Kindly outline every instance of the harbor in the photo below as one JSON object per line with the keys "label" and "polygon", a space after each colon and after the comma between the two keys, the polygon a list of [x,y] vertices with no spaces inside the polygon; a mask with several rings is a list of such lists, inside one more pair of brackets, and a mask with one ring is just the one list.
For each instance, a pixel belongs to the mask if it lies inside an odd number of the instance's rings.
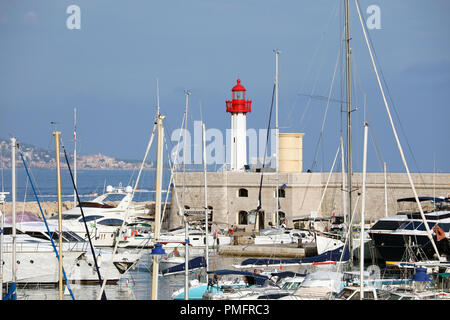
{"label": "harbor", "polygon": [[[167,317],[249,315],[273,318],[285,310],[302,310],[304,301],[427,301],[447,303],[450,299],[450,171],[445,140],[449,136],[444,95],[448,95],[445,56],[436,55],[430,73],[424,72],[425,59],[418,50],[409,50],[410,61],[392,53],[397,41],[387,31],[382,39],[379,5],[361,7],[358,0],[329,1],[327,6],[290,2],[278,8],[264,1],[259,4],[193,2],[180,7],[140,2],[131,6],[112,1],[106,12],[116,18],[120,11],[126,18],[107,29],[98,15],[101,4],[73,4],[64,9],[67,16],[64,33],[59,29],[49,32],[51,22],[42,20],[62,8],[46,4],[47,13],[20,0],[13,6],[1,5],[0,22],[11,43],[16,33],[28,39],[33,32],[51,34],[48,53],[24,43],[29,52],[36,50],[49,74],[47,81],[30,82],[23,68],[24,56],[5,53],[4,68],[11,60],[11,75],[20,74],[0,90],[0,96],[10,105],[0,129],[0,295],[5,305],[12,301],[152,301],[167,306]],[[425,15],[428,22],[441,15],[443,4],[433,5]],[[218,28],[224,12],[242,23],[225,23],[229,29]],[[74,65],[57,59],[51,51],[69,53]],[[416,37],[431,42],[425,35],[443,29],[427,26],[427,30]],[[33,80],[42,72],[40,63],[29,71]],[[267,29],[273,13],[276,18],[275,33]],[[381,5],[397,13],[399,8],[390,3]],[[171,14],[155,16],[155,7]],[[8,21],[22,13],[21,23]],[[431,111],[423,111],[425,95]],[[64,87],[61,74],[70,74]],[[299,90],[299,74],[305,78]],[[391,30],[395,27],[388,22],[384,28]],[[393,79],[393,87],[385,77]]]}

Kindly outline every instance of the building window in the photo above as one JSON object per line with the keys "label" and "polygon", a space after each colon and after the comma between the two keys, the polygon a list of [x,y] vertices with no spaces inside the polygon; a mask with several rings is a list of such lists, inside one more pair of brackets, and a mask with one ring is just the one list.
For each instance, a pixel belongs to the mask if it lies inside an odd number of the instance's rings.
{"label": "building window", "polygon": [[240,188],[242,189],[239,189],[238,194],[239,197],[248,197],[248,190],[244,188]]}
{"label": "building window", "polygon": [[278,197],[281,198],[285,198],[285,189],[283,188],[279,188],[278,191]]}
{"label": "building window", "polygon": [[213,220],[213,208],[212,206],[208,206],[208,218],[209,222],[212,222]]}
{"label": "building window", "polygon": [[238,224],[245,225],[249,224],[248,223],[247,211],[239,211],[238,216]]}

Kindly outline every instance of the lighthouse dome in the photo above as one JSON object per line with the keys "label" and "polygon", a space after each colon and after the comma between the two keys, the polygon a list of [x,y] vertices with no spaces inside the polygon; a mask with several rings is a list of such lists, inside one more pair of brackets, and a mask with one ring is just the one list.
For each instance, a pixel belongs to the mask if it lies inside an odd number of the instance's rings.
{"label": "lighthouse dome", "polygon": [[237,79],[237,83],[232,89],[232,91],[246,91],[245,87],[240,84],[241,80],[240,82],[240,79]]}

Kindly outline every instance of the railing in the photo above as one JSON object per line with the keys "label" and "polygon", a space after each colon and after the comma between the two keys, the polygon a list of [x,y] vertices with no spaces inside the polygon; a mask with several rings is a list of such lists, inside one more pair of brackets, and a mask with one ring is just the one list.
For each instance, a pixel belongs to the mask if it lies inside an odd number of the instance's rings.
{"label": "railing", "polygon": [[246,113],[251,112],[251,105],[252,101],[250,100],[233,100],[231,101],[227,100],[226,103],[226,110],[227,112],[236,113]]}

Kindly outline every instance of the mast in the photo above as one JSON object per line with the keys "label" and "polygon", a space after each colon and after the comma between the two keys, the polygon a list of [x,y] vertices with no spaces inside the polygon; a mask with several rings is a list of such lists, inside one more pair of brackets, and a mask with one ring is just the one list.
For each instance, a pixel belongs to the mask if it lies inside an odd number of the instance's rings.
{"label": "mast", "polygon": [[[0,192],[0,203],[2,206],[2,210],[0,210],[0,262],[3,262],[3,250],[4,236],[3,238],[4,232],[4,216],[3,212],[4,210],[5,194],[7,194],[8,193]],[[0,297],[3,297],[3,263],[0,263]]]}
{"label": "mast", "polygon": [[[163,131],[164,129],[162,125],[163,116],[159,114],[159,109],[158,107],[157,124],[157,130],[158,134],[157,145],[157,157],[156,180],[156,185],[155,208],[155,212],[154,237],[155,245],[157,244],[159,236],[160,223],[161,207],[161,189],[163,170],[163,154],[162,150],[163,142]],[[153,261],[152,280],[152,300],[157,300],[158,290],[159,263],[158,258]]]}
{"label": "mast", "polygon": [[[352,205],[352,114],[352,105],[351,101],[352,97],[351,92],[351,54],[350,41],[349,18],[349,1],[345,0],[345,28],[346,50],[346,89],[347,111],[347,170],[348,214],[349,216],[347,221],[350,223],[351,219]],[[350,266],[353,262],[352,239],[351,225],[347,225],[350,230],[349,234],[350,236],[349,242],[350,260]]]}
{"label": "mast", "polygon": [[345,226],[347,224],[347,220],[346,201],[347,195],[345,191],[345,157],[344,152],[345,154],[343,139],[341,135],[340,139],[341,153],[341,164],[342,184],[342,205],[343,205],[342,209],[344,221]]}
{"label": "mast", "polygon": [[57,188],[58,202],[58,216],[59,238],[59,299],[62,300],[63,298],[63,268],[62,239],[62,208],[61,187],[61,183],[60,160],[60,147],[59,140],[60,132],[56,131],[52,133],[55,136],[56,152]]}
{"label": "mast", "polygon": [[360,262],[360,300],[362,300],[364,296],[364,287],[363,283],[364,277],[363,278],[364,266],[364,234],[365,216],[366,194],[366,173],[367,151],[367,144],[368,128],[368,124],[369,123],[365,122],[364,127],[364,136],[363,159],[363,171],[362,194],[362,207],[361,211],[360,232],[360,258],[359,256]]}
{"label": "mast", "polygon": [[276,135],[276,187],[276,226],[278,229],[279,225],[279,136],[278,113],[279,103],[278,98],[279,94],[278,91],[279,87],[278,70],[278,60],[280,51],[278,50],[274,50],[276,59],[275,82],[275,96],[276,118],[276,123],[275,127]]}
{"label": "mast", "polygon": [[384,186],[385,204],[385,217],[388,217],[388,206],[387,189],[387,171],[386,162],[384,162]]}
{"label": "mast", "polygon": [[74,109],[74,132],[73,136],[74,142],[74,165],[74,186],[75,184],[74,193],[74,207],[76,207],[77,199],[75,189],[77,185],[77,138],[76,119],[76,106]]}
{"label": "mast", "polygon": [[12,282],[15,283],[17,279],[16,270],[16,260],[17,262],[16,253],[16,196],[16,139],[14,136],[11,140],[11,158],[12,174],[11,178],[12,198],[12,240],[13,245],[12,252],[12,264],[11,262],[12,270]]}
{"label": "mast", "polygon": [[206,265],[206,269],[208,272],[209,264],[209,244],[208,246],[209,238],[209,229],[208,216],[209,212],[208,207],[207,181],[207,174],[206,153],[206,134],[205,125],[206,124],[202,123],[202,127],[203,147],[203,151],[204,173],[204,187],[205,209],[205,253]]}
{"label": "mast", "polygon": [[[189,271],[188,267],[189,257],[189,226],[187,216],[187,212],[184,213],[185,231],[185,287],[184,291],[185,295],[185,300],[189,300]],[[183,138],[183,145],[184,143],[183,152],[183,164],[184,168],[183,173],[183,212],[185,209],[185,184],[186,162],[186,148],[187,122],[187,118],[190,92],[186,90],[185,94],[186,98],[185,113],[185,128]]]}

